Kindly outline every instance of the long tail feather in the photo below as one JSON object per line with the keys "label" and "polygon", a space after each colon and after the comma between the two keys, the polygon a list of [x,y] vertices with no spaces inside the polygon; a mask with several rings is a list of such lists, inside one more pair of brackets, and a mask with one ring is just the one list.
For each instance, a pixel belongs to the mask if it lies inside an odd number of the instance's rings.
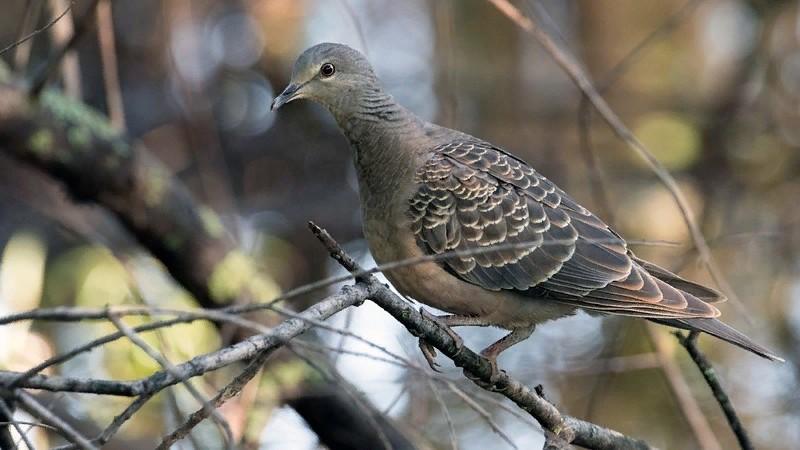
{"label": "long tail feather", "polygon": [[779,357],[772,352],[754,342],[747,336],[721,321],[714,318],[695,318],[691,319],[650,319],[655,322],[678,328],[703,332],[733,344],[767,359],[774,361],[784,362],[784,359]]}

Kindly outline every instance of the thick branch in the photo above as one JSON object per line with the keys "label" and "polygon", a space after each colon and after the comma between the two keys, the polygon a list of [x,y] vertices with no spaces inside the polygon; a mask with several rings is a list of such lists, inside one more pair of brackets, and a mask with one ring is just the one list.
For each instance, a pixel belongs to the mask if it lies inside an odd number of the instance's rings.
{"label": "thick branch", "polygon": [[129,140],[112,129],[105,118],[83,105],[49,91],[43,93],[38,101],[30,100],[23,88],[9,83],[0,83],[0,149],[30,163],[61,180],[76,198],[93,201],[111,210],[145,247],[161,260],[177,281],[193,294],[202,306],[212,307],[227,303],[239,295],[241,286],[227,286],[223,276],[226,262],[231,265],[238,256],[218,217],[209,209],[198,204],[185,187],[172,177],[166,168],[143,149],[136,149]]}

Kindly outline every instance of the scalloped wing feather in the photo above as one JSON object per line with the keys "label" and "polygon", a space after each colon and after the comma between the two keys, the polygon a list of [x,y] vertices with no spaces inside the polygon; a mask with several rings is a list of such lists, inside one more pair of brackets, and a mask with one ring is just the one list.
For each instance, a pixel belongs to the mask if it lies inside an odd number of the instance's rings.
{"label": "scalloped wing feather", "polygon": [[437,148],[430,159],[417,171],[415,180],[419,187],[409,204],[409,214],[413,231],[421,248],[429,254],[456,253],[440,262],[453,274],[463,280],[490,290],[515,290],[527,295],[546,298],[599,312],[649,318],[688,318],[717,317],[719,312],[711,303],[723,297],[715,291],[685,280],[670,272],[636,258],[628,250],[625,241],[603,222],[522,161],[481,140],[452,142]]}

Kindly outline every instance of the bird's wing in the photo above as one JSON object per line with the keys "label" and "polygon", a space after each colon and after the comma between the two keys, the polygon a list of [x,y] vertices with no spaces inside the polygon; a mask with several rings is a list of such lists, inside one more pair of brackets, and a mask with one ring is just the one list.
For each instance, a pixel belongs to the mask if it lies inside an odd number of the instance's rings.
{"label": "bird's wing", "polygon": [[[522,161],[485,142],[464,140],[437,147],[431,158],[417,171],[415,179],[418,189],[410,201],[409,210],[413,231],[421,248],[432,256],[454,251],[456,256],[444,258],[441,263],[451,273],[463,280],[490,290],[514,290],[530,296],[551,299],[587,309],[609,313],[654,318],[680,318],[717,317],[719,312],[699,295],[671,286],[665,274],[651,274],[628,250],[624,240],[599,219]],[[711,298],[716,293],[674,276]]]}

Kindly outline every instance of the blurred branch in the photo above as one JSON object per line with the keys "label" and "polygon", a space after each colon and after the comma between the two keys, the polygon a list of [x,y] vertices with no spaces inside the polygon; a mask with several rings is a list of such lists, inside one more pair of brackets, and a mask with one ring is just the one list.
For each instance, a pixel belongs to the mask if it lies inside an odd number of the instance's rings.
{"label": "blurred branch", "polygon": [[492,431],[500,437],[513,449],[518,450],[518,448],[513,441],[499,426],[493,419],[490,413],[477,402],[469,396],[453,382],[449,381],[444,381],[444,383],[448,389],[459,397],[468,407],[474,411],[485,421]]}
{"label": "blurred branch", "polygon": [[[62,20],[54,20],[54,24],[50,31],[53,47],[64,49],[64,53],[60,60],[60,64],[54,64],[53,68],[60,66],[63,89],[66,95],[73,98],[78,99],[82,98],[81,70],[77,52],[75,46],[77,39],[70,43],[75,34],[75,24],[73,21],[73,15],[64,15]],[[52,16],[56,15],[59,10],[65,9],[65,5],[68,0],[48,0]],[[75,0],[69,0],[65,10],[69,10],[71,3]],[[88,20],[85,16],[83,20]]]}
{"label": "blurred branch", "polygon": [[[452,360],[457,367],[461,367],[473,382],[483,389],[503,395],[532,416],[546,429],[552,432],[561,440],[594,449],[647,449],[651,448],[647,443],[625,436],[618,432],[562,414],[553,405],[527,386],[502,371],[492,379],[492,370],[490,362],[468,348],[457,344],[451,333],[440,324],[415,309],[385,286],[379,283],[375,277],[368,275],[361,281],[372,290],[368,298],[386,311],[407,328],[411,334],[427,341]],[[310,229],[324,245],[332,257],[350,272],[357,273],[362,271],[358,264],[351,258],[327,232],[310,222]]]}
{"label": "blurred branch", "polygon": [[[603,213],[607,221],[613,225],[615,221],[614,214],[605,184],[604,176],[600,167],[597,154],[594,150],[591,139],[591,124],[592,112],[588,95],[582,94],[578,110],[578,117],[580,140],[580,148],[589,172],[589,182],[594,187],[591,191],[599,208]],[[687,0],[680,9],[668,17],[623,57],[597,85],[598,94],[602,95],[637,62],[646,49],[660,39],[667,36],[679,26],[694,12],[704,0]]]}
{"label": "blurred branch", "polygon": [[699,349],[697,345],[698,332],[693,331],[685,335],[679,331],[674,333],[678,340],[684,347],[691,358],[697,366],[706,382],[711,389],[714,396],[723,411],[730,426],[737,439],[739,445],[742,450],[753,450],[754,448],[746,430],[740,420],[728,395],[722,387],[713,367],[706,357]]}
{"label": "blurred branch", "polygon": [[[353,400],[347,392],[340,389],[333,389],[329,386],[307,388],[286,400],[286,404],[292,407],[315,432],[330,450],[348,450],[360,448],[373,449],[386,448],[387,444],[391,450],[412,450],[416,448],[414,444],[387,421],[387,416],[365,401],[362,408],[351,408]],[[319,406],[322,402],[329,407],[322,410]],[[381,433],[374,432],[376,425]]]}
{"label": "blurred branch", "polygon": [[105,93],[109,119],[113,127],[119,130],[125,130],[125,116],[117,63],[117,58],[111,0],[102,0],[97,6],[97,28]]}
{"label": "blurred branch", "polygon": [[[701,258],[715,282],[735,301],[736,297],[729,284],[714,261],[707,243],[686,199],[676,181],[669,172],[637,137],[629,129],[598,92],[584,70],[570,54],[559,46],[537,22],[526,16],[507,0],[487,0],[512,21],[535,38],[553,58],[556,63],[562,68],[591,103],[617,136],[639,155],[647,164],[668,190],[682,214],[695,246]],[[732,302],[741,307],[739,302]]]}
{"label": "blurred branch", "polygon": [[38,102],[30,100],[21,88],[4,82],[0,88],[0,149],[28,162],[61,180],[77,199],[95,201],[112,211],[146,248],[162,261],[171,275],[205,307],[215,307],[241,294],[235,289],[212,284],[225,282],[214,275],[225,268],[225,262],[234,263],[238,255],[213,212],[197,204],[186,188],[171,176],[166,168],[143,149],[136,149],[130,141],[108,125],[106,119],[83,105],[52,92],[45,92]]}

